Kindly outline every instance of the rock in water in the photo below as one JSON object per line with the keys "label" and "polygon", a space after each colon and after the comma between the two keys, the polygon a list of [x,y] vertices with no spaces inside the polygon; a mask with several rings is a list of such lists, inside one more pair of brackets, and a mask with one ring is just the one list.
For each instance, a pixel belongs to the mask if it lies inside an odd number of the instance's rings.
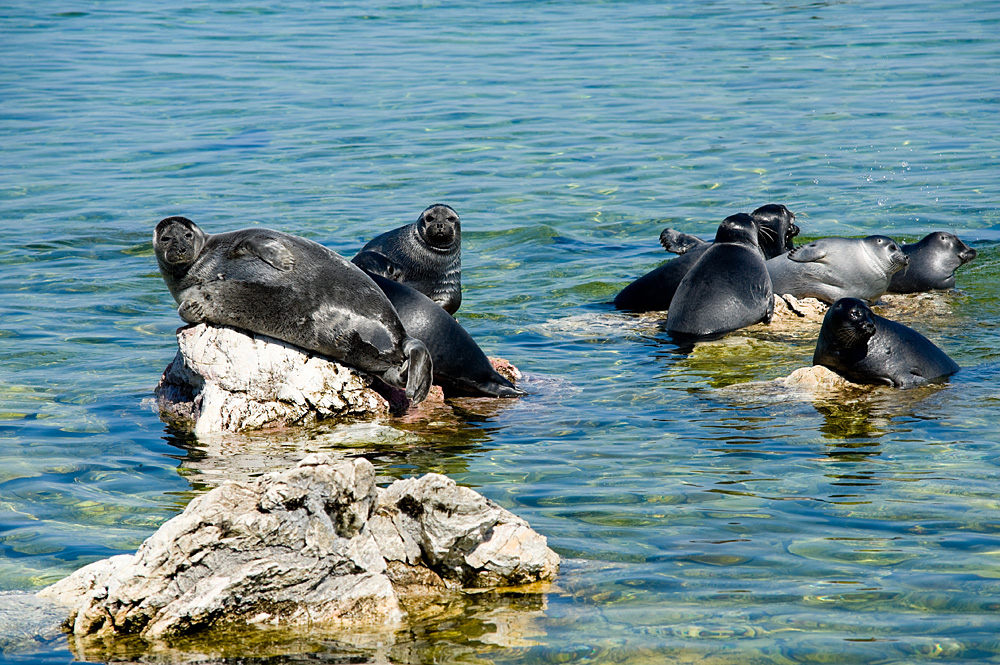
{"label": "rock in water", "polygon": [[216,626],[255,624],[282,626],[391,625],[405,618],[397,597],[410,585],[448,587],[510,585],[552,579],[558,570],[558,557],[524,521],[471,490],[437,474],[395,482],[383,491],[375,486],[375,468],[365,459],[333,464],[328,456],[314,453],[289,470],[270,473],[249,484],[229,482],[193,500],[184,512],[165,523],[132,555],[120,555],[88,565],[37,594],[71,607],[68,624],[78,637],[136,634],[148,639],[186,634]]}
{"label": "rock in water", "polygon": [[276,339],[227,327],[199,324],[177,330],[178,353],[165,371],[155,392],[159,408],[165,419],[194,430],[198,435],[216,432],[232,432],[308,424],[329,417],[355,415],[384,415],[389,413],[389,402],[372,388],[373,378],[329,359],[318,356]]}

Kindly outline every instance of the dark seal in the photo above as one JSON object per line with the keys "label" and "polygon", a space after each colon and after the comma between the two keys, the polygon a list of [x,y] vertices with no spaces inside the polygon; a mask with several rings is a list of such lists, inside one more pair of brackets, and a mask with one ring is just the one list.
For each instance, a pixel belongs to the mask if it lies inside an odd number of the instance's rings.
{"label": "dark seal", "polygon": [[368,273],[378,275],[408,285],[427,296],[452,315],[458,310],[461,303],[461,227],[459,215],[450,207],[443,204],[434,204],[423,211],[416,222],[389,231],[374,238],[352,259],[353,263]]}
{"label": "dark seal", "polygon": [[526,394],[496,372],[485,354],[467,331],[448,313],[422,293],[405,285],[377,275],[370,275],[376,284],[382,289],[398,313],[408,335],[422,341],[430,352],[433,360],[434,383],[442,386],[447,394],[498,397],[518,397]]}
{"label": "dark seal", "polygon": [[901,388],[911,388],[933,382],[939,382],[961,369],[943,351],[918,332],[904,325],[874,314],[865,302],[856,298],[843,298],[834,303],[825,316],[819,335],[813,358],[814,365],[823,365],[855,383],[893,386]]}
{"label": "dark seal", "polygon": [[668,310],[665,326],[668,333],[675,338],[700,339],[714,337],[762,322],[769,323],[773,314],[774,300],[763,254],[758,246],[756,225],[749,215],[741,213],[726,218],[720,225],[714,242],[703,252],[681,281]]}
{"label": "dark seal", "polygon": [[889,285],[888,291],[895,293],[911,293],[955,288],[955,270],[976,258],[977,252],[953,234],[945,232],[932,232],[916,243],[902,245],[902,250],[910,260],[906,269],[895,273]]}
{"label": "dark seal", "polygon": [[431,355],[424,344],[407,333],[390,301],[368,275],[336,253],[310,240],[276,231],[258,228],[208,235],[185,217],[170,217],[160,221],[154,232],[153,242],[160,271],[174,299],[179,303],[178,313],[185,322],[226,325],[273,337],[380,377],[390,385],[403,389],[414,404],[426,398],[433,374]]}
{"label": "dark seal", "polygon": [[[615,308],[637,312],[667,310],[681,281],[700,256],[712,245],[698,237],[667,228],[660,235],[660,242],[667,250],[680,255],[640,277],[627,286],[616,296],[614,302]],[[786,253],[793,248],[793,239],[801,231],[794,222],[795,216],[786,206],[778,204],[768,204],[755,209],[751,215],[756,226],[757,241],[766,258]]]}
{"label": "dark seal", "polygon": [[[794,247],[793,240],[801,231],[795,223],[795,216],[786,206],[779,204],[767,204],[752,211],[751,216],[757,226],[758,244],[767,260],[785,253]],[[681,255],[708,242],[696,236],[667,228],[660,233],[660,243],[667,251]]]}

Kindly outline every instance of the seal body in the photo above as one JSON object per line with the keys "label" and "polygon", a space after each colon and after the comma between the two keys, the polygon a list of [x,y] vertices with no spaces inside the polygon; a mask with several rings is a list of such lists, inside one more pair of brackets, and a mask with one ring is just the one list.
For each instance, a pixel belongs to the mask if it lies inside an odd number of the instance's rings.
{"label": "seal body", "polygon": [[[801,231],[795,223],[795,216],[786,206],[779,204],[768,204],[758,208],[750,214],[757,226],[758,244],[766,259],[784,254],[793,248],[793,240]],[[708,242],[696,236],[667,228],[660,233],[660,242],[666,251],[682,255]]]}
{"label": "seal body", "polygon": [[945,232],[932,232],[915,244],[903,244],[902,250],[910,260],[906,269],[895,273],[892,277],[888,291],[895,293],[912,293],[932,290],[951,289],[955,287],[955,270],[976,258],[977,252],[953,234]]}
{"label": "seal body", "polygon": [[459,215],[450,207],[443,204],[434,204],[423,211],[416,222],[386,232],[369,241],[351,261],[369,274],[378,275],[407,285],[426,295],[453,315],[461,305],[461,225]]}
{"label": "seal body", "polygon": [[844,298],[835,302],[825,315],[814,352],[813,363],[827,367],[856,383],[893,386],[903,388],[910,388],[943,380],[961,369],[943,351],[918,332],[904,325],[874,314],[865,302],[856,298]]}
{"label": "seal body", "polygon": [[503,397],[518,397],[526,394],[496,372],[485,354],[465,329],[448,313],[422,293],[408,286],[377,275],[371,275],[374,282],[381,288],[396,310],[408,334],[424,343],[431,355],[433,362],[434,383],[442,386],[448,393],[478,396]]}
{"label": "seal body", "polygon": [[324,355],[379,377],[392,386],[404,388],[411,401],[418,402],[425,398],[432,379],[431,356],[423,343],[408,335],[393,306],[379,288],[363,271],[327,248],[303,238],[271,230],[256,228],[210,235],[184,217],[168,217],[155,228],[153,243],[162,276],[179,306],[178,313],[187,323],[208,323],[231,326],[263,334]]}
{"label": "seal body", "polygon": [[778,294],[789,294],[797,298],[810,297],[832,303],[841,298],[851,297],[873,302],[886,292],[893,274],[907,265],[907,257],[893,240],[885,236],[874,235],[862,239],[842,238],[825,238],[795,248],[786,254],[767,260],[767,269],[770,275],[774,292]]}
{"label": "seal body", "polygon": [[[615,308],[638,312],[668,310],[682,279],[701,256],[713,244],[698,237],[667,228],[660,235],[660,241],[664,248],[680,255],[643,275],[624,288],[614,299]],[[793,247],[792,240],[800,231],[794,223],[794,215],[785,205],[769,204],[755,210],[751,215],[756,228],[757,243],[766,258],[787,252]]]}
{"label": "seal body", "polygon": [[773,314],[773,296],[764,257],[757,244],[756,226],[750,216],[742,213],[726,218],[720,225],[714,242],[703,252],[678,285],[667,314],[666,331],[674,337],[693,339],[713,337],[761,322],[769,323]]}

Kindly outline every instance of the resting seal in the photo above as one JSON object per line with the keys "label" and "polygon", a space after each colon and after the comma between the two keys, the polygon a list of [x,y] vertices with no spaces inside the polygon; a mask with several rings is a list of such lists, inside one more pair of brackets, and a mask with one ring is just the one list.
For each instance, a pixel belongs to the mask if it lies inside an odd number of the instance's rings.
{"label": "resting seal", "polygon": [[861,299],[844,298],[837,301],[828,311],[822,324],[812,362],[827,367],[856,383],[883,385],[908,388],[942,380],[961,369],[943,351],[918,332],[906,326],[877,315]]}
{"label": "resting seal", "polygon": [[153,242],[160,271],[173,297],[179,304],[178,313],[185,322],[227,325],[272,337],[321,354],[383,379],[388,384],[404,389],[414,404],[426,398],[433,371],[430,353],[422,342],[406,334],[405,328],[386,296],[364,272],[329,249],[304,238],[258,228],[208,235],[185,217],[169,217],[159,222],[154,232]]}
{"label": "resting seal", "polygon": [[448,205],[434,204],[423,211],[416,222],[384,233],[369,241],[351,261],[369,274],[375,274],[407,285],[426,295],[452,315],[458,310],[461,302],[461,227],[459,215]]}
{"label": "resting seal", "polygon": [[935,232],[929,234],[917,243],[903,245],[902,250],[909,260],[907,268],[894,274],[887,291],[895,293],[910,293],[941,289],[950,289],[956,287],[955,270],[976,258],[977,252],[953,234],[945,232]]}
{"label": "resting seal", "polygon": [[[751,216],[757,226],[758,244],[766,260],[783,254],[793,249],[793,238],[799,234],[800,229],[794,222],[795,216],[786,206],[779,204],[767,204],[752,211]],[[696,236],[668,228],[660,233],[660,243],[667,251],[681,255],[700,246],[709,243]]]}
{"label": "resting seal", "polygon": [[795,248],[788,253],[768,260],[767,265],[774,293],[791,295],[797,298],[812,297],[831,303],[845,297],[853,297],[873,302],[886,292],[893,274],[908,264],[907,257],[893,240],[884,236],[874,235],[862,239],[840,238],[825,238]]}
{"label": "resting seal", "polygon": [[713,337],[761,322],[770,323],[774,304],[770,281],[762,252],[757,244],[756,226],[749,215],[741,213],[726,218],[720,225],[714,242],[701,255],[680,282],[667,313],[666,329],[673,337],[692,338]]}
{"label": "resting seal", "polygon": [[370,275],[374,281],[384,292],[396,310],[408,334],[424,343],[431,355],[433,362],[434,383],[443,386],[448,392],[475,396],[508,397],[522,396],[526,394],[496,372],[486,356],[466,330],[448,313],[422,293],[405,285],[377,275]]}
{"label": "resting seal", "polygon": [[[692,235],[679,232],[672,229],[665,229],[660,235],[660,242],[669,251],[680,254],[680,256],[663,264],[629,284],[615,297],[614,304],[616,308],[638,312],[667,310],[681,281],[703,252],[713,244]],[[767,258],[789,251],[792,247],[792,239],[799,233],[799,229],[794,223],[794,214],[782,204],[768,204],[758,208],[751,215],[756,227],[757,242]]]}

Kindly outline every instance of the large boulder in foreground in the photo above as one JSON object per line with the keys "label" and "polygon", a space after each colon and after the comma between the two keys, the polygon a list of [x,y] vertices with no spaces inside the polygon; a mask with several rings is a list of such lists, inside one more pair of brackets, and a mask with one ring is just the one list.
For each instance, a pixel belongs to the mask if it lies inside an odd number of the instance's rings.
{"label": "large boulder in foreground", "polygon": [[133,555],[120,555],[88,565],[37,594],[71,607],[68,624],[78,637],[137,634],[147,639],[185,634],[215,626],[257,624],[290,627],[301,626],[390,625],[404,619],[399,596],[417,589],[504,586],[552,579],[558,570],[558,557],[525,521],[476,493],[437,473],[395,482],[386,489],[376,488],[374,467],[365,459],[333,464],[327,455],[310,455],[292,469],[270,473],[249,484],[229,482],[193,500],[183,513],[163,524]]}
{"label": "large boulder in foreground", "polygon": [[165,419],[200,435],[218,432],[235,432],[306,425],[331,417],[387,415],[390,410],[389,401],[374,389],[376,379],[327,358],[310,354],[294,346],[272,338],[222,326],[199,324],[177,330],[178,353],[165,371],[155,392],[158,408]]}

